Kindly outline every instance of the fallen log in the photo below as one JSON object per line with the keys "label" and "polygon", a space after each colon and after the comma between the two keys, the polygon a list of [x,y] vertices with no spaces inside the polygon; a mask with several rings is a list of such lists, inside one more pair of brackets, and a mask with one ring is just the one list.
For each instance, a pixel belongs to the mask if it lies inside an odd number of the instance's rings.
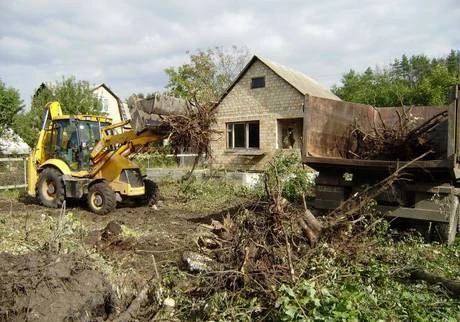
{"label": "fallen log", "polygon": [[114,322],[127,322],[135,320],[136,316],[139,314],[141,307],[148,299],[148,295],[150,288],[150,281],[145,284],[145,285],[141,290],[136,297],[130,304],[126,310],[121,313],[115,318],[111,321]]}
{"label": "fallen log", "polygon": [[456,280],[448,279],[444,277],[431,273],[421,269],[411,268],[407,270],[409,274],[409,279],[413,281],[422,280],[432,285],[436,284],[440,285],[446,289],[450,295],[456,298],[460,298],[460,280]]}
{"label": "fallen log", "polygon": [[144,286],[138,294],[130,304],[125,311],[121,312],[117,317],[112,320],[112,322],[127,322],[135,320],[140,311],[142,306],[149,300],[149,294],[151,290],[151,285],[154,280],[158,282],[160,281],[160,277],[156,262],[154,255],[152,255],[152,259],[155,271],[155,276],[151,278],[146,282]]}

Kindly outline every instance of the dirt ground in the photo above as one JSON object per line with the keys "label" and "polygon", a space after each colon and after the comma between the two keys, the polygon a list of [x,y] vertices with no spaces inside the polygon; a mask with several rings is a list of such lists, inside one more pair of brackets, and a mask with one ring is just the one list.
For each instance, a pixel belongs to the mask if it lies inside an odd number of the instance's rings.
{"label": "dirt ground", "polygon": [[[103,277],[93,275],[94,295],[94,309],[86,309],[94,313],[83,315],[77,305],[69,298],[69,306],[62,308],[53,320],[66,320],[85,321],[106,319],[110,314],[115,315],[126,307],[138,293],[141,288],[158,273],[163,277],[181,265],[181,256],[184,251],[196,249],[196,240],[202,223],[209,224],[212,218],[221,219],[226,209],[234,207],[245,199],[232,197],[232,201],[213,199],[211,195],[209,201],[203,200],[196,204],[179,201],[177,193],[173,189],[163,193],[157,209],[131,206],[121,206],[108,215],[102,216],[89,212],[84,202],[68,202],[65,210],[45,208],[32,199],[26,197],[12,198],[0,197],[0,261],[9,262],[13,265],[0,265],[0,277],[13,280],[11,284],[3,284],[0,290],[4,300],[0,301],[0,321],[20,320],[45,321],[51,318],[40,308],[42,304],[54,302],[47,294],[70,294],[69,297],[85,298],[84,291],[89,285],[78,279],[101,272]],[[56,262],[65,263],[66,271],[57,277],[54,271],[38,271],[32,267],[52,265]],[[108,294],[104,287],[109,284],[113,287],[110,293],[112,307],[102,311],[99,307]],[[19,268],[29,276],[45,276],[46,283],[41,285],[43,278],[37,277],[23,284],[23,275],[10,275]],[[61,257],[56,261],[56,253]],[[14,296],[14,300],[7,295]]]}

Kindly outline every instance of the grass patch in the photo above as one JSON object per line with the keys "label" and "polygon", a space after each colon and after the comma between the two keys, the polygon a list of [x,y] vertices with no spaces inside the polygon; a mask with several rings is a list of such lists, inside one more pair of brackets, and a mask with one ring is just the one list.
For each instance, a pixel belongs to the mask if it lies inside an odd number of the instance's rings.
{"label": "grass patch", "polygon": [[184,182],[170,181],[165,181],[160,184],[160,191],[161,195],[168,207],[186,209],[193,212],[198,211],[216,211],[230,208],[232,207],[254,199],[257,195],[256,191],[231,181],[218,178],[211,178],[203,180],[193,179]]}

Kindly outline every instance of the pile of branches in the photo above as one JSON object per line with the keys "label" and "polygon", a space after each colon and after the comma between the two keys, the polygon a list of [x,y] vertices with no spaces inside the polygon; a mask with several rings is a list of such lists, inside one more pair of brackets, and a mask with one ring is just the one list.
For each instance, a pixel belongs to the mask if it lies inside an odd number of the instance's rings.
{"label": "pile of branches", "polygon": [[209,148],[211,140],[214,134],[219,133],[211,127],[216,123],[216,105],[208,106],[202,105],[194,101],[189,101],[183,114],[178,114],[160,115],[160,118],[170,134],[169,139],[170,144],[176,152],[180,149],[190,150],[199,155],[205,154],[209,155]]}
{"label": "pile of branches", "polygon": [[417,126],[417,120],[411,112],[411,107],[408,108],[404,107],[400,110],[395,110],[397,117],[395,124],[389,125],[384,121],[378,109],[376,109],[379,120],[378,125],[374,123],[370,130],[365,129],[356,119],[350,127],[346,153],[347,158],[354,159],[363,159],[370,160],[374,159],[387,160],[402,160],[409,161],[428,151],[433,151],[429,158],[436,158],[437,145],[433,140],[433,134],[447,116],[447,111],[440,112]]}
{"label": "pile of branches", "polygon": [[422,155],[393,172],[390,176],[348,199],[325,217],[314,216],[307,206],[304,197],[302,206],[292,204],[282,196],[282,180],[276,173],[274,178],[265,177],[265,188],[268,199],[245,207],[232,217],[228,216],[221,221],[213,221],[207,226],[212,234],[200,238],[197,243],[202,252],[218,263],[212,271],[208,271],[204,276],[210,278],[199,290],[204,297],[219,290],[228,290],[236,294],[240,293],[256,295],[260,299],[264,299],[269,303],[277,297],[276,291],[283,284],[292,284],[301,279],[313,278],[316,274],[306,269],[306,263],[313,260],[320,248],[316,247],[320,241],[337,247],[343,253],[353,256],[357,253],[355,247],[360,247],[359,238],[374,233],[374,228],[384,219],[369,211],[369,206],[376,197],[389,189],[400,180],[406,179],[404,170],[413,163],[426,156]]}

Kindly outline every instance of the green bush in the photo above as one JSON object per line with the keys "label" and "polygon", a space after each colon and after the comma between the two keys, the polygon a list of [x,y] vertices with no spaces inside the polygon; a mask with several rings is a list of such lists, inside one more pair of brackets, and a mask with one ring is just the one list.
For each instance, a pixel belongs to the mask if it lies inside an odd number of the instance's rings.
{"label": "green bush", "polygon": [[[278,311],[272,318],[273,320],[290,321],[458,321],[459,317],[460,302],[448,296],[441,286],[408,280],[401,272],[405,267],[416,266],[455,279],[459,277],[458,263],[460,240],[448,247],[435,244],[424,244],[412,237],[396,242],[380,237],[372,237],[361,241],[354,258],[346,252],[341,252],[337,245],[321,244],[302,268],[309,274],[292,285],[283,284],[279,287],[275,307]],[[345,249],[351,246],[341,245]]]}
{"label": "green bush", "polygon": [[281,188],[281,195],[291,201],[298,201],[302,200],[303,196],[312,196],[314,189],[314,185],[315,173],[305,168],[301,162],[300,155],[296,152],[279,151],[275,155],[272,160],[267,166],[264,171],[265,181],[271,192],[276,192]]}

